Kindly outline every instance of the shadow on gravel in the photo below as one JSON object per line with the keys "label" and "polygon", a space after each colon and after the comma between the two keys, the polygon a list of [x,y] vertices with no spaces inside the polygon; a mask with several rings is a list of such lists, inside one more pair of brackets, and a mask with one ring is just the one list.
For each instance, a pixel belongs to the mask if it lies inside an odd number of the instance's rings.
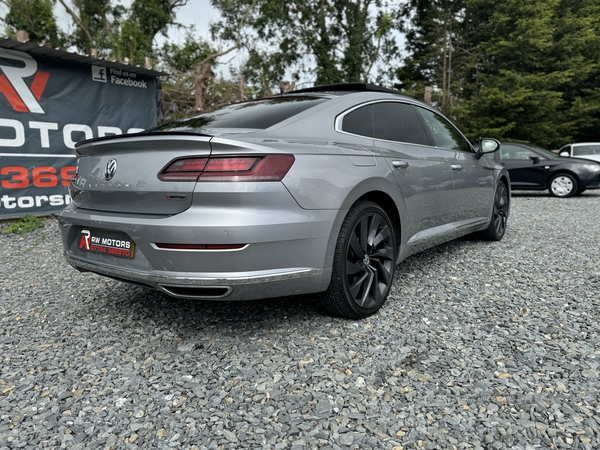
{"label": "shadow on gravel", "polygon": [[[286,342],[291,334],[309,339],[325,327],[342,328],[365,325],[368,321],[353,321],[332,316],[320,308],[316,295],[307,295],[239,302],[190,300],[172,298],[156,291],[88,274],[87,286],[95,284],[75,309],[73,320],[86,320],[91,327],[99,316],[110,321],[110,333],[114,333],[113,338],[120,340],[129,339],[154,341],[160,339],[159,347],[169,351],[185,345],[198,346],[200,342],[216,339],[235,345],[270,336],[274,340]],[[396,267],[395,289],[405,285],[407,278],[419,279],[424,273],[436,272],[439,261],[445,258],[453,258],[474,248],[488,243],[466,237],[433,248],[412,256]],[[383,313],[390,313],[395,308],[384,306]]]}
{"label": "shadow on gravel", "polygon": [[[315,295],[303,295],[257,300],[231,302],[221,301],[192,300],[172,298],[157,291],[106,279],[94,294],[95,300],[91,302],[88,314],[95,315],[94,309],[100,308],[103,314],[107,314],[113,317],[128,317],[139,322],[152,322],[159,326],[201,329],[208,326],[225,325],[234,329],[260,329],[266,327],[273,327],[273,323],[299,324],[308,321],[326,322],[339,320],[344,323],[353,323],[353,321],[331,316],[321,308]],[[458,252],[463,252],[470,247],[487,243],[470,237],[465,237],[427,250],[412,256],[396,267],[396,283],[401,284],[404,277],[411,274],[417,277],[439,258],[446,258]]]}
{"label": "shadow on gravel", "polygon": [[[140,334],[155,335],[174,335],[176,341],[180,340],[179,345],[217,336],[237,340],[237,338],[260,338],[272,333],[285,335],[286,331],[306,329],[308,334],[315,324],[338,319],[327,316],[319,307],[315,297],[310,295],[239,302],[190,300],[172,298],[159,292],[110,280],[107,280],[105,287],[97,289],[94,301],[88,304],[86,313],[93,316],[100,314],[110,317],[121,323],[122,333],[127,334],[129,328],[137,329]],[[112,323],[118,328],[120,323]]]}

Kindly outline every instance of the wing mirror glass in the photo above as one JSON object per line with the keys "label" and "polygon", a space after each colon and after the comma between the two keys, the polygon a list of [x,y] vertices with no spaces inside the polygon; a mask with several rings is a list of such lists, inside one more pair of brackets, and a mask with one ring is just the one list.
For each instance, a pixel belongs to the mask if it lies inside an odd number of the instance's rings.
{"label": "wing mirror glass", "polygon": [[500,149],[501,145],[499,141],[495,139],[491,138],[482,138],[479,142],[479,150],[476,156],[480,157],[484,154],[493,153]]}

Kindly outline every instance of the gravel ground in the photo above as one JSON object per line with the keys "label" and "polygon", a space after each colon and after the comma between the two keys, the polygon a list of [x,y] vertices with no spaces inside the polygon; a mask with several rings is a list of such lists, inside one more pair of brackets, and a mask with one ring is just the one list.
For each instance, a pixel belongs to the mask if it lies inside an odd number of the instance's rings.
{"label": "gravel ground", "polygon": [[143,449],[155,448],[214,449],[458,449],[600,448],[600,402],[598,388],[600,350],[599,321],[600,194],[592,192],[573,199],[556,199],[543,194],[514,194],[508,233],[499,244],[462,239],[413,256],[398,267],[396,284],[386,305],[375,317],[355,322],[325,315],[311,296],[240,303],[217,303],[174,300],[161,294],[89,274],[80,274],[64,263],[56,220],[46,220],[46,227],[25,236],[0,234],[1,281],[0,300],[0,448]]}

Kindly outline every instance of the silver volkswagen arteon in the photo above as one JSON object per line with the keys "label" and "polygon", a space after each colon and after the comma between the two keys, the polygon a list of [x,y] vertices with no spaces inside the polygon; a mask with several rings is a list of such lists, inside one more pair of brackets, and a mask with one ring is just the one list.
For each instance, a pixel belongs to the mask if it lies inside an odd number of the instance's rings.
{"label": "silver volkswagen arteon", "polygon": [[72,202],[59,216],[66,259],[74,268],[155,289],[174,297],[219,300],[243,300],[315,293],[329,312],[351,318],[363,318],[377,311],[385,301],[393,284],[395,265],[413,253],[469,233],[479,232],[484,239],[500,240],[505,233],[510,203],[510,184],[507,170],[481,155],[499,150],[499,142],[482,138],[478,151],[445,117],[427,105],[376,86],[352,83],[317,87],[232,105],[137,134],[88,140],[77,144],[78,169],[69,186]]}

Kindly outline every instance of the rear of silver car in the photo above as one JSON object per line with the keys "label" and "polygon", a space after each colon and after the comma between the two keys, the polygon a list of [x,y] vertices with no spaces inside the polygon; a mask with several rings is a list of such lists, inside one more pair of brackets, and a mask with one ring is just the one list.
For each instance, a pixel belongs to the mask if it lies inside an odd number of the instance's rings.
{"label": "rear of silver car", "polygon": [[77,145],[78,170],[69,187],[74,202],[60,214],[66,258],[76,268],[155,288],[175,297],[238,300],[317,293],[322,305],[332,313],[351,318],[366,317],[376,312],[384,303],[393,285],[395,264],[413,253],[469,233],[482,232],[485,239],[500,241],[505,233],[510,201],[509,181],[506,169],[489,163],[481,155],[499,150],[499,142],[483,139],[478,152],[448,120],[426,106],[378,87],[353,83],[340,85],[240,103],[169,124],[143,134],[86,141]]}
{"label": "rear of silver car", "polygon": [[113,278],[154,288],[176,297],[211,299],[244,300],[325,291],[331,277],[331,265],[326,264],[327,247],[339,210],[309,210],[301,208],[280,180],[295,164],[294,156],[256,145],[246,146],[235,141],[219,140],[220,154],[212,155],[211,136],[175,133],[148,136],[144,135],[89,141],[77,147],[78,171],[71,184],[72,203],[59,216],[66,257],[69,263],[78,270],[95,272]]}

